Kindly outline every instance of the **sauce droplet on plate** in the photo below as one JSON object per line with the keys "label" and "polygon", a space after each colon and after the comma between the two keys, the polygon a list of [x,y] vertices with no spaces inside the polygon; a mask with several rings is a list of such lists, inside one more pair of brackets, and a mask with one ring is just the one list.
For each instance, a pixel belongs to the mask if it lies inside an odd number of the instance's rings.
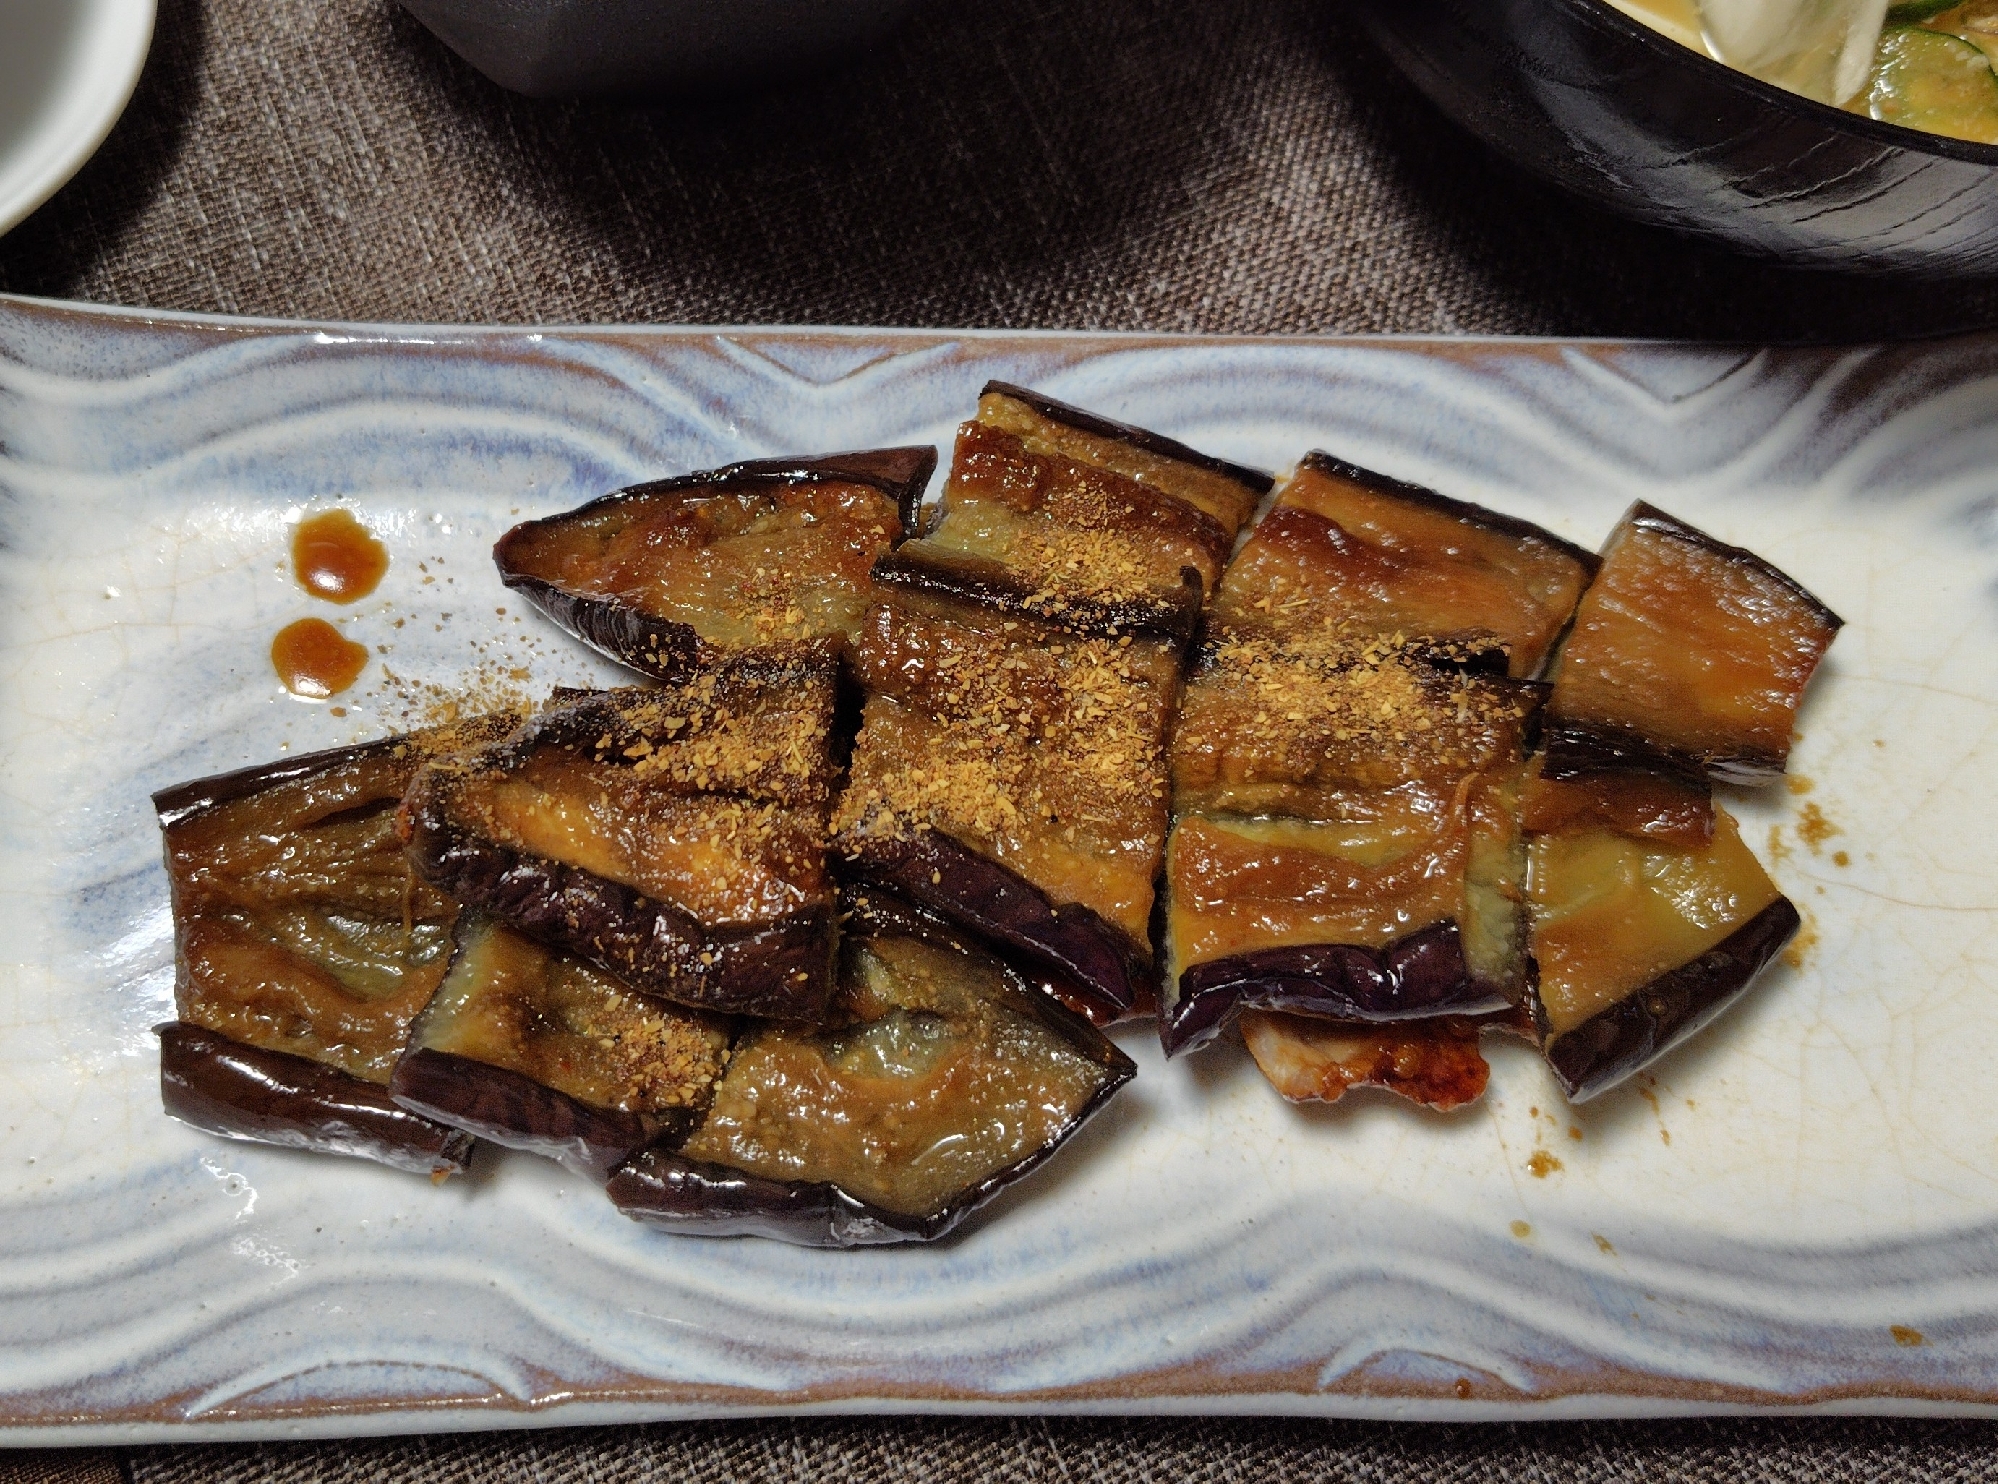
{"label": "sauce droplet on plate", "polygon": [[343,637],[334,626],[319,618],[306,618],[288,625],[277,633],[271,647],[271,662],[289,693],[309,699],[323,700],[351,686],[367,664],[368,649]]}
{"label": "sauce droplet on plate", "polygon": [[297,525],[292,538],[292,558],[297,581],[312,595],[338,603],[350,603],[373,592],[390,566],[386,548],[348,510],[336,508],[307,516]]}

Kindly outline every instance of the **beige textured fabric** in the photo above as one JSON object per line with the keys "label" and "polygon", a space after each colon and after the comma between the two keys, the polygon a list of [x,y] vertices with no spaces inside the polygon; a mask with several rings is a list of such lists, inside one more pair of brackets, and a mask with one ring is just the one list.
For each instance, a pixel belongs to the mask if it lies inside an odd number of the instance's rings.
{"label": "beige textured fabric", "polygon": [[1984,1425],[1825,1419],[1814,1423],[1712,1422],[1427,1428],[1248,1420],[1214,1422],[846,1419],[834,1421],[688,1425],[490,1437],[386,1440],[332,1445],[138,1451],[130,1457],[132,1484],[471,1484],[473,1480],[547,1484],[919,1484],[1095,1480],[1110,1484],[1515,1484],[1746,1484],[1893,1480],[1965,1484],[1995,1476]]}
{"label": "beige textured fabric", "polygon": [[0,287],[31,293],[266,315],[409,320],[823,322],[1278,332],[1322,330],[1846,338],[1929,332],[1998,320],[1998,288],[1885,287],[1756,267],[1605,216],[1520,176],[1441,120],[1323,0],[1093,0],[926,5],[897,40],[854,70],[767,93],[675,108],[533,102],[502,94],[387,0],[163,0],[156,49],[132,110],[82,176],[0,244]]}
{"label": "beige textured fabric", "polygon": [[11,1456],[0,1456],[0,1484],[121,1484],[126,1477],[119,1460],[107,1450],[34,1450]]}
{"label": "beige textured fabric", "polygon": [[[1296,0],[1016,0],[1011,5],[928,5],[890,48],[843,75],[758,96],[676,107],[530,103],[492,89],[386,0],[164,0],[154,54],[133,107],[84,174],[0,244],[0,289],[195,310],[344,319],[567,321],[820,322],[1289,332],[1322,330],[1855,338],[1998,323],[1998,288],[1859,284],[1757,267],[1604,217],[1512,172],[1433,115],[1329,6]],[[1998,1452],[1984,1427],[1883,1421],[1717,1422],[1454,1429],[1243,1421],[898,1419],[758,1422],[282,1446],[136,1449],[122,1458],[136,1484],[332,1481],[606,1483],[629,1481],[1102,1479],[1116,1481],[1655,1481],[1965,1481],[1998,1476]],[[7,1458],[0,1483],[109,1484],[110,1454]]]}

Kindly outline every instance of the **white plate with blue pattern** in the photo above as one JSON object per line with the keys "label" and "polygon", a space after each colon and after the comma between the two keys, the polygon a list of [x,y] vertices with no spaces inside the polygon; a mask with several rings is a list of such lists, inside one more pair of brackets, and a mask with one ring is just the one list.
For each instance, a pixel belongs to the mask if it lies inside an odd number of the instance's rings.
{"label": "white plate with blue pattern", "polygon": [[[1190,338],[859,330],[435,329],[253,324],[0,299],[0,1422],[18,1442],[348,1434],[821,1409],[1230,1412],[1471,1419],[1782,1409],[1998,1412],[1998,430],[1998,338],[1844,350],[1751,350],[1614,343]],[[1807,921],[1808,949],[1652,1076],[1572,1112],[1528,1048],[1496,1047],[1484,1102],[1450,1117],[1365,1097],[1317,1111],[1283,1104],[1236,1049],[1165,1066],[1144,1026],[1118,1031],[1140,1077],[1057,1161],[937,1247],[837,1252],[671,1237],[637,1226],[555,1165],[510,1155],[442,1188],[383,1168],[210,1139],[161,1115],[151,1026],[170,1017],[172,937],[149,792],[186,778],[391,731],[444,689],[598,682],[612,673],[500,588],[487,549],[506,526],[644,478],[761,455],[948,438],[988,377],[1021,382],[1247,463],[1279,468],[1312,446],[1533,519],[1592,547],[1639,496],[1775,560],[1849,620],[1806,704],[1792,768],[1815,786],[1731,803]],[[289,698],[266,658],[276,628],[320,608],[288,574],[289,523],[334,502],[352,508],[390,547],[388,579],[341,622],[375,657],[339,708]]]}

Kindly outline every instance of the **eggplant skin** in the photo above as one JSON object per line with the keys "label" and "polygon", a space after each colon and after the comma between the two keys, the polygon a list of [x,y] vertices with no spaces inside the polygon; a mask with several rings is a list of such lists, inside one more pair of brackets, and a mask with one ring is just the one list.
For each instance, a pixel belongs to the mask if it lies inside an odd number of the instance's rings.
{"label": "eggplant skin", "polygon": [[420,873],[435,886],[550,946],[572,953],[640,990],[702,1009],[775,1018],[817,1021],[825,1017],[837,928],[831,903],[804,907],[765,928],[712,930],[673,906],[578,867],[521,852],[463,830],[451,821],[441,790],[427,788],[421,775],[402,806],[408,846]]}
{"label": "eggplant skin", "polygon": [[1543,719],[1543,777],[1559,782],[1617,773],[1661,775],[1691,790],[1706,786],[1710,780],[1742,786],[1762,786],[1784,775],[1786,758],[1764,753],[1738,752],[1725,758],[1710,758],[1654,742],[1632,729]]}
{"label": "eggplant skin", "polygon": [[647,1115],[592,1107],[511,1070],[422,1047],[404,1054],[391,1076],[389,1090],[398,1106],[503,1146],[554,1158],[579,1175],[602,1184],[631,1153],[657,1138],[683,1138],[697,1120],[694,1110],[676,1110],[670,1115]]}
{"label": "eggplant skin", "polygon": [[1160,1000],[1160,1038],[1168,1057],[1211,1042],[1242,1009],[1275,1011],[1367,1025],[1394,1024],[1446,1016],[1481,1016],[1509,1010],[1514,1002],[1501,988],[1475,979],[1465,959],[1456,922],[1435,923],[1380,949],[1342,943],[1274,947],[1200,963],[1182,972],[1175,1001]]}
{"label": "eggplant skin", "polygon": [[369,1159],[406,1171],[436,1177],[464,1172],[474,1144],[473,1135],[397,1105],[386,1089],[309,1059],[247,1045],[183,1021],[156,1027],[161,1044],[161,1095],[167,1114],[219,1137]]}
{"label": "eggplant skin", "polygon": [[434,752],[468,749],[501,739],[521,720],[509,714],[495,714],[413,735],[395,735],[356,745],[323,750],[185,782],[155,792],[151,798],[163,830],[210,809],[229,804],[275,786],[305,779],[378,755],[411,756],[411,769]]}
{"label": "eggplant skin", "polygon": [[1119,1015],[1130,1008],[1140,986],[1150,984],[1153,976],[1140,950],[1119,928],[1082,904],[1055,904],[1037,887],[1002,864],[990,860],[939,831],[924,830],[903,838],[866,835],[851,838],[846,846],[848,863],[857,878],[898,894],[908,902],[995,944],[1002,952],[1057,971],[1085,999]]}
{"label": "eggplant skin", "polygon": [[635,499],[681,491],[696,493],[746,487],[835,482],[873,485],[896,502],[903,537],[912,531],[939,457],[934,446],[909,446],[811,456],[754,460],[620,489],[559,515],[515,525],[496,542],[492,555],[503,584],[531,600],[562,628],[592,648],[643,673],[670,680],[691,672],[698,664],[702,644],[692,626],[648,615],[616,598],[572,592],[519,569],[518,548],[535,529]]}
{"label": "eggplant skin", "polygon": [[1063,599],[1058,612],[1036,599],[1041,589],[994,560],[960,555],[941,555],[905,545],[878,557],[871,572],[876,583],[902,591],[962,601],[993,610],[1020,615],[1082,633],[1113,636],[1131,632],[1152,633],[1184,643],[1191,641],[1200,623],[1204,598],[1200,573],[1192,567],[1180,567],[1180,589],[1171,599],[1102,601]]}
{"label": "eggplant skin", "polygon": [[1051,398],[1019,385],[994,380],[986,382],[979,395],[997,394],[1022,403],[1049,420],[1171,460],[1223,475],[1261,497],[1274,486],[1274,477],[1267,472],[1228,462],[1146,429],[1123,423]]}
{"label": "eggplant skin", "polygon": [[1498,534],[1547,544],[1579,564],[1587,578],[1593,578],[1601,566],[1602,556],[1561,538],[1535,523],[1473,503],[1454,499],[1428,487],[1396,479],[1359,466],[1316,449],[1299,460],[1299,468],[1308,468],[1351,482],[1369,490]]}
{"label": "eggplant skin", "polygon": [[1700,1030],[1741,995],[1798,930],[1801,918],[1793,903],[1781,896],[1707,952],[1665,974],[1578,1026],[1544,1044],[1545,1057],[1571,1102],[1582,1103],[1617,1085]]}

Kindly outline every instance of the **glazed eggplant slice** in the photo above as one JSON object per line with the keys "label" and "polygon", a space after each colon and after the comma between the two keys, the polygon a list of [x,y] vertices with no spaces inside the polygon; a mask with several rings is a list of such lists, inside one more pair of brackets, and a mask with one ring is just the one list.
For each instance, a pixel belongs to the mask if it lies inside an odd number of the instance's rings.
{"label": "glazed eggplant slice", "polygon": [[1089,632],[1149,631],[1189,638],[1227,559],[1237,532],[1270,482],[1268,476],[1212,459],[1172,442],[995,382],[984,389],[977,416],[961,426],[941,503],[920,535],[877,562],[876,578],[915,591],[952,595]]}
{"label": "glazed eggplant slice", "polygon": [[1244,1040],[1261,1073],[1284,1098],[1294,1102],[1334,1102],[1355,1087],[1378,1087],[1441,1112],[1474,1102],[1484,1092],[1490,1070],[1479,1048],[1479,1026],[1475,1021],[1443,1020],[1388,1027],[1346,1024],[1264,1011],[1248,1011],[1240,1018]]}
{"label": "glazed eggplant slice", "polygon": [[528,596],[569,632],[608,655],[647,674],[671,678],[737,650],[814,640],[849,644],[860,617],[876,594],[869,570],[911,527],[937,460],[934,447],[908,447],[744,463],[623,489],[563,514],[517,525],[498,541],[493,552],[503,582]]}
{"label": "glazed eggplant slice", "polygon": [[1160,1038],[1169,1056],[1206,1044],[1243,1009],[1279,1010],[1339,1021],[1378,1024],[1503,1012],[1524,998],[1527,973],[1518,909],[1523,860],[1516,827],[1517,768],[1510,774],[1474,775],[1446,784],[1415,782],[1384,790],[1351,790],[1320,819],[1183,816],[1174,828],[1167,861],[1167,974],[1160,1000]]}
{"label": "glazed eggplant slice", "polygon": [[699,1120],[727,1061],[732,1029],[727,1019],[640,995],[581,960],[545,947],[488,918],[467,913],[457,927],[455,952],[444,981],[415,1024],[408,1047],[391,1076],[390,1090],[399,1106],[500,1144],[556,1158],[580,1174],[602,1181],[629,1155],[656,1138],[686,1134]]}
{"label": "glazed eggplant slice", "polygon": [[1684,1040],[1738,998],[1797,930],[1800,917],[1743,843],[1732,817],[1716,808],[1713,837],[1705,847],[1679,848],[1601,829],[1538,835],[1528,843],[1532,951],[1538,970],[1535,1004],[1544,1053],[1570,1100],[1581,1102],[1615,1085]]}
{"label": "glazed eggplant slice", "polygon": [[666,686],[609,691],[545,711],[504,742],[422,768],[412,783],[402,813],[403,830],[419,870],[432,884],[551,947],[575,954],[640,991],[701,1009],[813,1020],[823,1016],[831,975],[835,916],[825,853],[825,823],[835,771],[829,748],[838,666],[826,649],[733,658]]}
{"label": "glazed eggplant slice", "polygon": [[1634,505],[1608,540],[1600,573],[1579,607],[1572,631],[1562,647],[1547,715],[1545,775],[1558,780],[1581,773],[1636,769],[1739,784],[1765,784],[1784,772],[1794,718],[1807,684],[1843,621],[1792,579],[1747,550],[1722,543],[1647,504]]}
{"label": "glazed eggplant slice", "polygon": [[815,1028],[770,1024],[751,1029],[737,1045],[703,1123],[683,1141],[664,1137],[635,1156],[611,1180],[608,1193],[625,1214],[666,1230],[697,1235],[760,1235],[820,1247],[934,1239],[1043,1162],[1135,1073],[1135,1066],[1085,1020],[1067,1011],[1016,972],[929,917],[871,893],[852,904],[832,1025]]}
{"label": "glazed eggplant slice", "polygon": [[1287,636],[1213,628],[1194,654],[1172,743],[1173,808],[1180,813],[1314,814],[1321,789],[1336,800],[1345,789],[1393,786],[1415,780],[1447,781],[1519,763],[1546,690],[1538,684],[1482,674],[1442,671],[1424,661],[1422,648],[1380,639],[1350,639],[1326,625],[1299,625]]}
{"label": "glazed eggplant slice", "polygon": [[905,595],[870,612],[858,650],[858,668],[869,693],[846,790],[834,817],[835,844],[859,879],[884,887],[1075,981],[1082,993],[1110,1009],[1126,1010],[1149,970],[1149,919],[1166,829],[1165,735],[1179,682],[1175,647],[1154,638],[1087,636],[993,610]]}
{"label": "glazed eggplant slice", "polygon": [[316,754],[184,784],[153,796],[163,832],[176,936],[176,1023],[162,1027],[162,1094],[168,1112],[210,1132],[261,1142],[361,1156],[428,1173],[461,1170],[470,1142],[454,1131],[402,1111],[387,1096],[388,1079],[414,1019],[443,976],[457,904],[415,876],[395,834],[393,813],[406,786],[425,760],[502,735],[516,719],[496,718]]}
{"label": "glazed eggplant slice", "polygon": [[1219,620],[1240,628],[1272,627],[1279,632],[1330,621],[1351,635],[1423,636],[1437,648],[1523,678],[1536,674],[1573,613],[1599,559],[1537,526],[1313,452],[1304,458],[1231,566],[1215,606]]}

